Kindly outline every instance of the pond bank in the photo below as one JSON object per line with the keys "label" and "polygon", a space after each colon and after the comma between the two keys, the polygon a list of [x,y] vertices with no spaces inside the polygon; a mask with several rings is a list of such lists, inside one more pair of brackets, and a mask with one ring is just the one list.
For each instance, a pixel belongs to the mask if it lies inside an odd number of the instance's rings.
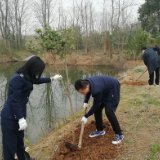
{"label": "pond bank", "polygon": [[[113,58],[111,59],[108,58],[108,55],[100,54],[91,55],[89,54],[71,54],[73,55],[69,55],[67,60],[67,64],[73,66],[95,66],[102,65],[120,67],[122,68],[124,63],[127,59],[124,58],[119,55],[113,55]],[[21,61],[25,61],[32,57],[33,55],[29,53],[24,55],[18,56],[10,56],[0,55],[0,64],[15,62]],[[45,64],[49,64],[51,65],[55,64],[58,65],[62,65],[63,63],[64,62],[57,57],[56,60],[54,60],[52,55],[48,53],[46,53],[42,55],[37,55],[41,57]]]}
{"label": "pond bank", "polygon": [[[108,55],[100,54],[72,54],[68,56],[68,60],[67,61],[68,65],[77,66],[83,66],[81,65],[87,66],[104,65],[109,65],[113,66],[120,67],[122,68],[124,63],[127,59],[126,59],[120,55],[114,54],[112,59],[109,58]],[[45,63],[48,64],[52,64],[57,63],[55,64],[60,65],[64,63],[62,62],[64,61],[60,60],[57,56],[55,62],[51,54],[47,53],[45,54],[43,54],[42,58]]]}

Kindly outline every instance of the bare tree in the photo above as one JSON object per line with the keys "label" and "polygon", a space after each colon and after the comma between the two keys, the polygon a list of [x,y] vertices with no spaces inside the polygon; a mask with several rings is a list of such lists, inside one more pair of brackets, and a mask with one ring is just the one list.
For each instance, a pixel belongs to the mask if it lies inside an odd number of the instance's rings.
{"label": "bare tree", "polygon": [[33,9],[35,13],[35,16],[39,22],[42,27],[45,25],[43,24],[46,24],[52,26],[52,24],[54,21],[56,14],[56,9],[55,9],[58,2],[59,1],[53,0],[37,0],[35,1],[33,0]]}
{"label": "bare tree", "polygon": [[8,0],[4,1],[5,0],[1,0],[0,3],[0,28],[2,36],[6,41],[7,43],[8,36],[10,33],[8,23],[8,19],[9,15],[8,17],[9,11],[9,4]]}
{"label": "bare tree", "polygon": [[93,20],[93,8],[92,6],[93,2],[84,0],[81,0],[78,4],[78,1],[76,0],[76,6],[77,6],[80,18],[79,19],[79,23],[82,28],[82,32],[84,37],[85,53],[87,53],[89,48],[89,35],[91,31],[91,29],[92,31],[94,27]]}
{"label": "bare tree", "polygon": [[18,49],[24,45],[24,36],[21,36],[24,34],[23,31],[25,24],[26,23],[27,23],[26,19],[28,16],[27,10],[28,8],[26,0],[20,0],[22,1],[14,0],[9,0],[11,1],[5,0],[1,0],[0,3],[0,29],[3,39],[5,39],[6,43],[8,43],[13,47],[17,49]]}

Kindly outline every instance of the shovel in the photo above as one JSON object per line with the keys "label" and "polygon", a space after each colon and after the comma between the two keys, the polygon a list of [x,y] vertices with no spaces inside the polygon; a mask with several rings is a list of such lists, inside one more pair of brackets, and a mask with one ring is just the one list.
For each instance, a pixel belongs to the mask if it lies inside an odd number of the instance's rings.
{"label": "shovel", "polygon": [[135,80],[137,81],[147,70],[146,70]]}
{"label": "shovel", "polygon": [[[65,146],[73,150],[73,151],[80,150],[81,149],[82,141],[83,134],[84,130],[84,125],[85,127],[84,122],[82,122],[81,130],[80,134],[79,141],[78,145],[74,144],[71,143],[66,141],[65,144]],[[86,114],[87,108],[85,108],[85,110],[84,114]]]}

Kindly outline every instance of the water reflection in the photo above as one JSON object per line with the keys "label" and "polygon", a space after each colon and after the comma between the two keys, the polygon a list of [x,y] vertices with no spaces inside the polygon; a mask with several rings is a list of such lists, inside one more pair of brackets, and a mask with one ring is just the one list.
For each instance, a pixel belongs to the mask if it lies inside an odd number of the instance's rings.
{"label": "water reflection", "polygon": [[[56,122],[60,122],[66,118],[70,115],[70,108],[69,101],[64,92],[62,85],[60,81],[56,81],[51,83],[38,85],[34,85],[34,89],[31,94],[27,106],[27,119],[28,127],[25,132],[25,139],[29,141],[32,144],[37,142],[43,135],[48,133],[54,129]],[[75,112],[79,111],[82,108],[84,96],[75,91],[74,86],[74,82],[78,79],[80,79],[96,75],[108,75],[114,77],[119,73],[120,69],[115,68],[111,67],[101,66],[91,66],[87,67],[85,66],[77,67],[69,67],[69,74],[70,88],[73,107]],[[24,62],[20,62],[18,63],[14,63],[10,64],[0,65],[0,111],[7,97],[8,88],[8,84],[10,79],[18,68],[23,65]],[[45,70],[42,76],[45,77],[49,77],[54,76],[56,70],[52,65],[47,65]],[[66,78],[65,71],[59,67],[59,73],[63,76],[63,80],[65,84],[67,83]],[[0,139],[0,149],[2,150],[1,138]],[[0,150],[0,158],[2,152]],[[0,130],[0,137],[2,136]]]}

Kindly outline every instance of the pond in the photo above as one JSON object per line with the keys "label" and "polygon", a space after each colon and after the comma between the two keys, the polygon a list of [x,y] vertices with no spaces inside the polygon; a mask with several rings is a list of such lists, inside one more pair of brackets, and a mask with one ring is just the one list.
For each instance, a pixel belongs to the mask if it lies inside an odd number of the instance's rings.
{"label": "pond", "polygon": [[[38,85],[34,85],[34,89],[29,97],[29,101],[27,105],[27,120],[28,126],[25,132],[25,139],[26,145],[35,143],[43,137],[43,133],[48,133],[54,130],[56,125],[56,121],[58,123],[70,116],[70,106],[69,101],[67,97],[64,92],[62,84],[60,81],[54,81],[50,83]],[[77,79],[81,79],[92,76],[99,75],[106,75],[111,76],[115,78],[118,73],[123,71],[122,69],[118,68],[103,66],[69,66],[68,71],[69,69],[69,79],[71,96],[74,112],[81,110],[83,104],[84,96],[75,91],[74,87],[74,83]],[[15,63],[0,64],[0,112],[7,97],[8,87],[9,81],[11,77],[12,77],[16,70],[22,66],[24,62],[19,62]],[[50,77],[56,75],[56,69],[51,65],[46,65],[46,67],[42,77]],[[67,82],[65,71],[62,67],[58,67],[59,72],[63,77],[64,84],[68,83]],[[0,129],[0,157],[2,157],[2,143],[1,139],[2,135]]]}

